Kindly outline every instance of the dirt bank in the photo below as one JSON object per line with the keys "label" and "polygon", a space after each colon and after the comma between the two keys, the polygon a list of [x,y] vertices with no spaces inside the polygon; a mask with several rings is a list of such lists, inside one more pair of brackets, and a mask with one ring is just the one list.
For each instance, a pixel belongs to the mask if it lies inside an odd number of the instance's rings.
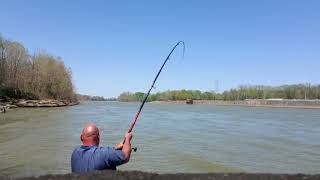
{"label": "dirt bank", "polygon": [[[232,101],[212,100],[193,100],[193,104],[205,104],[221,106],[240,106],[257,107],[261,107],[282,108],[294,108],[315,109],[320,109],[320,100],[298,100],[278,99],[249,99],[247,100]],[[174,104],[186,104],[186,101],[154,101],[149,103],[155,103]]]}

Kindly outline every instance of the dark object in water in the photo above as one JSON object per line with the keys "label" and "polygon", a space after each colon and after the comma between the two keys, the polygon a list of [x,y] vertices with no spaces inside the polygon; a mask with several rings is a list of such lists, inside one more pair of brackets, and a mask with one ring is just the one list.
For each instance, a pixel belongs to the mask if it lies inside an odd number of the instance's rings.
{"label": "dark object in water", "polygon": [[186,102],[186,104],[193,104],[193,99],[187,99]]}
{"label": "dark object in water", "polygon": [[[207,179],[214,180],[320,180],[320,174],[313,175],[295,174],[259,174],[237,173],[216,173],[188,174],[184,173],[174,174],[164,174],[150,173],[135,171],[116,171],[107,170],[103,171],[97,171],[93,173],[89,173],[77,174],[77,173],[61,175],[48,175],[37,177],[21,178],[31,180],[35,179],[38,180],[57,179],[62,180],[73,179],[71,180],[80,179],[92,179],[103,180],[107,179],[112,180],[130,180],[134,179],[145,180],[162,180],[166,179],[173,180],[197,180],[202,179],[209,180]],[[9,177],[1,177],[0,175],[0,179],[13,179]]]}

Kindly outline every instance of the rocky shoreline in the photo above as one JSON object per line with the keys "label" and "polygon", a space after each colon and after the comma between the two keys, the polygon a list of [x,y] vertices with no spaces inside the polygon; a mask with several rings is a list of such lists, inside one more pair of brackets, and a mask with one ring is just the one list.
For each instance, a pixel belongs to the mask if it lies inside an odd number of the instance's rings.
{"label": "rocky shoreline", "polygon": [[[37,177],[17,178],[16,179],[35,180],[60,179],[58,180],[71,179],[78,179],[82,180],[87,179],[95,179],[100,180],[98,179],[115,180],[131,180],[135,179],[144,180],[163,180],[167,179],[176,180],[198,180],[202,179],[207,180],[320,180],[320,174],[311,175],[299,174],[273,174],[257,173],[253,174],[247,173],[202,173],[194,174],[188,173],[166,174],[161,174],[144,172],[136,171],[113,171],[107,170],[105,171],[99,171],[92,173],[85,173],[81,174],[73,173],[62,175],[46,175]],[[15,179],[11,177],[0,177],[0,179]]]}
{"label": "rocky shoreline", "polygon": [[0,99],[0,112],[5,112],[9,109],[20,108],[32,108],[51,107],[58,107],[71,106],[79,104],[79,102],[73,102],[62,100],[47,99],[39,100],[34,100],[16,99]]}

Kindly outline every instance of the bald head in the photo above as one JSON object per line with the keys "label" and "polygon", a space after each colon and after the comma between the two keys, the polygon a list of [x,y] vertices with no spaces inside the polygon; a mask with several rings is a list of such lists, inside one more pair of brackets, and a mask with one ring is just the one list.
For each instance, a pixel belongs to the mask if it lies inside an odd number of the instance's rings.
{"label": "bald head", "polygon": [[89,123],[91,124],[87,124],[83,129],[81,136],[81,140],[83,144],[84,145],[88,146],[93,145],[99,145],[100,136],[99,134],[99,130],[95,124]]}

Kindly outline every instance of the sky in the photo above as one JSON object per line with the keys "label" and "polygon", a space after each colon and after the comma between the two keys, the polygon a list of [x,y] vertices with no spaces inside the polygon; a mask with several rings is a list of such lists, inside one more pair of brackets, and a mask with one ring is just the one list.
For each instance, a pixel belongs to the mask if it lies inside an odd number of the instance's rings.
{"label": "sky", "polygon": [[315,84],[320,84],[320,0],[270,0],[266,1],[248,0],[216,0],[204,1],[196,0],[192,1],[182,0],[141,1],[75,0],[29,0],[25,1],[17,0],[0,0],[0,33],[5,37],[22,43],[32,53],[43,50],[62,58],[66,66],[71,68],[73,73],[73,80],[77,93],[110,97],[115,97],[125,91],[147,91],[161,65],[172,48],[181,39],[187,44],[184,59],[182,59],[182,48],[178,47],[174,53],[157,81],[154,92],[172,89],[198,89],[204,91],[217,90],[221,91],[247,84],[254,85],[277,85],[309,82]]}

